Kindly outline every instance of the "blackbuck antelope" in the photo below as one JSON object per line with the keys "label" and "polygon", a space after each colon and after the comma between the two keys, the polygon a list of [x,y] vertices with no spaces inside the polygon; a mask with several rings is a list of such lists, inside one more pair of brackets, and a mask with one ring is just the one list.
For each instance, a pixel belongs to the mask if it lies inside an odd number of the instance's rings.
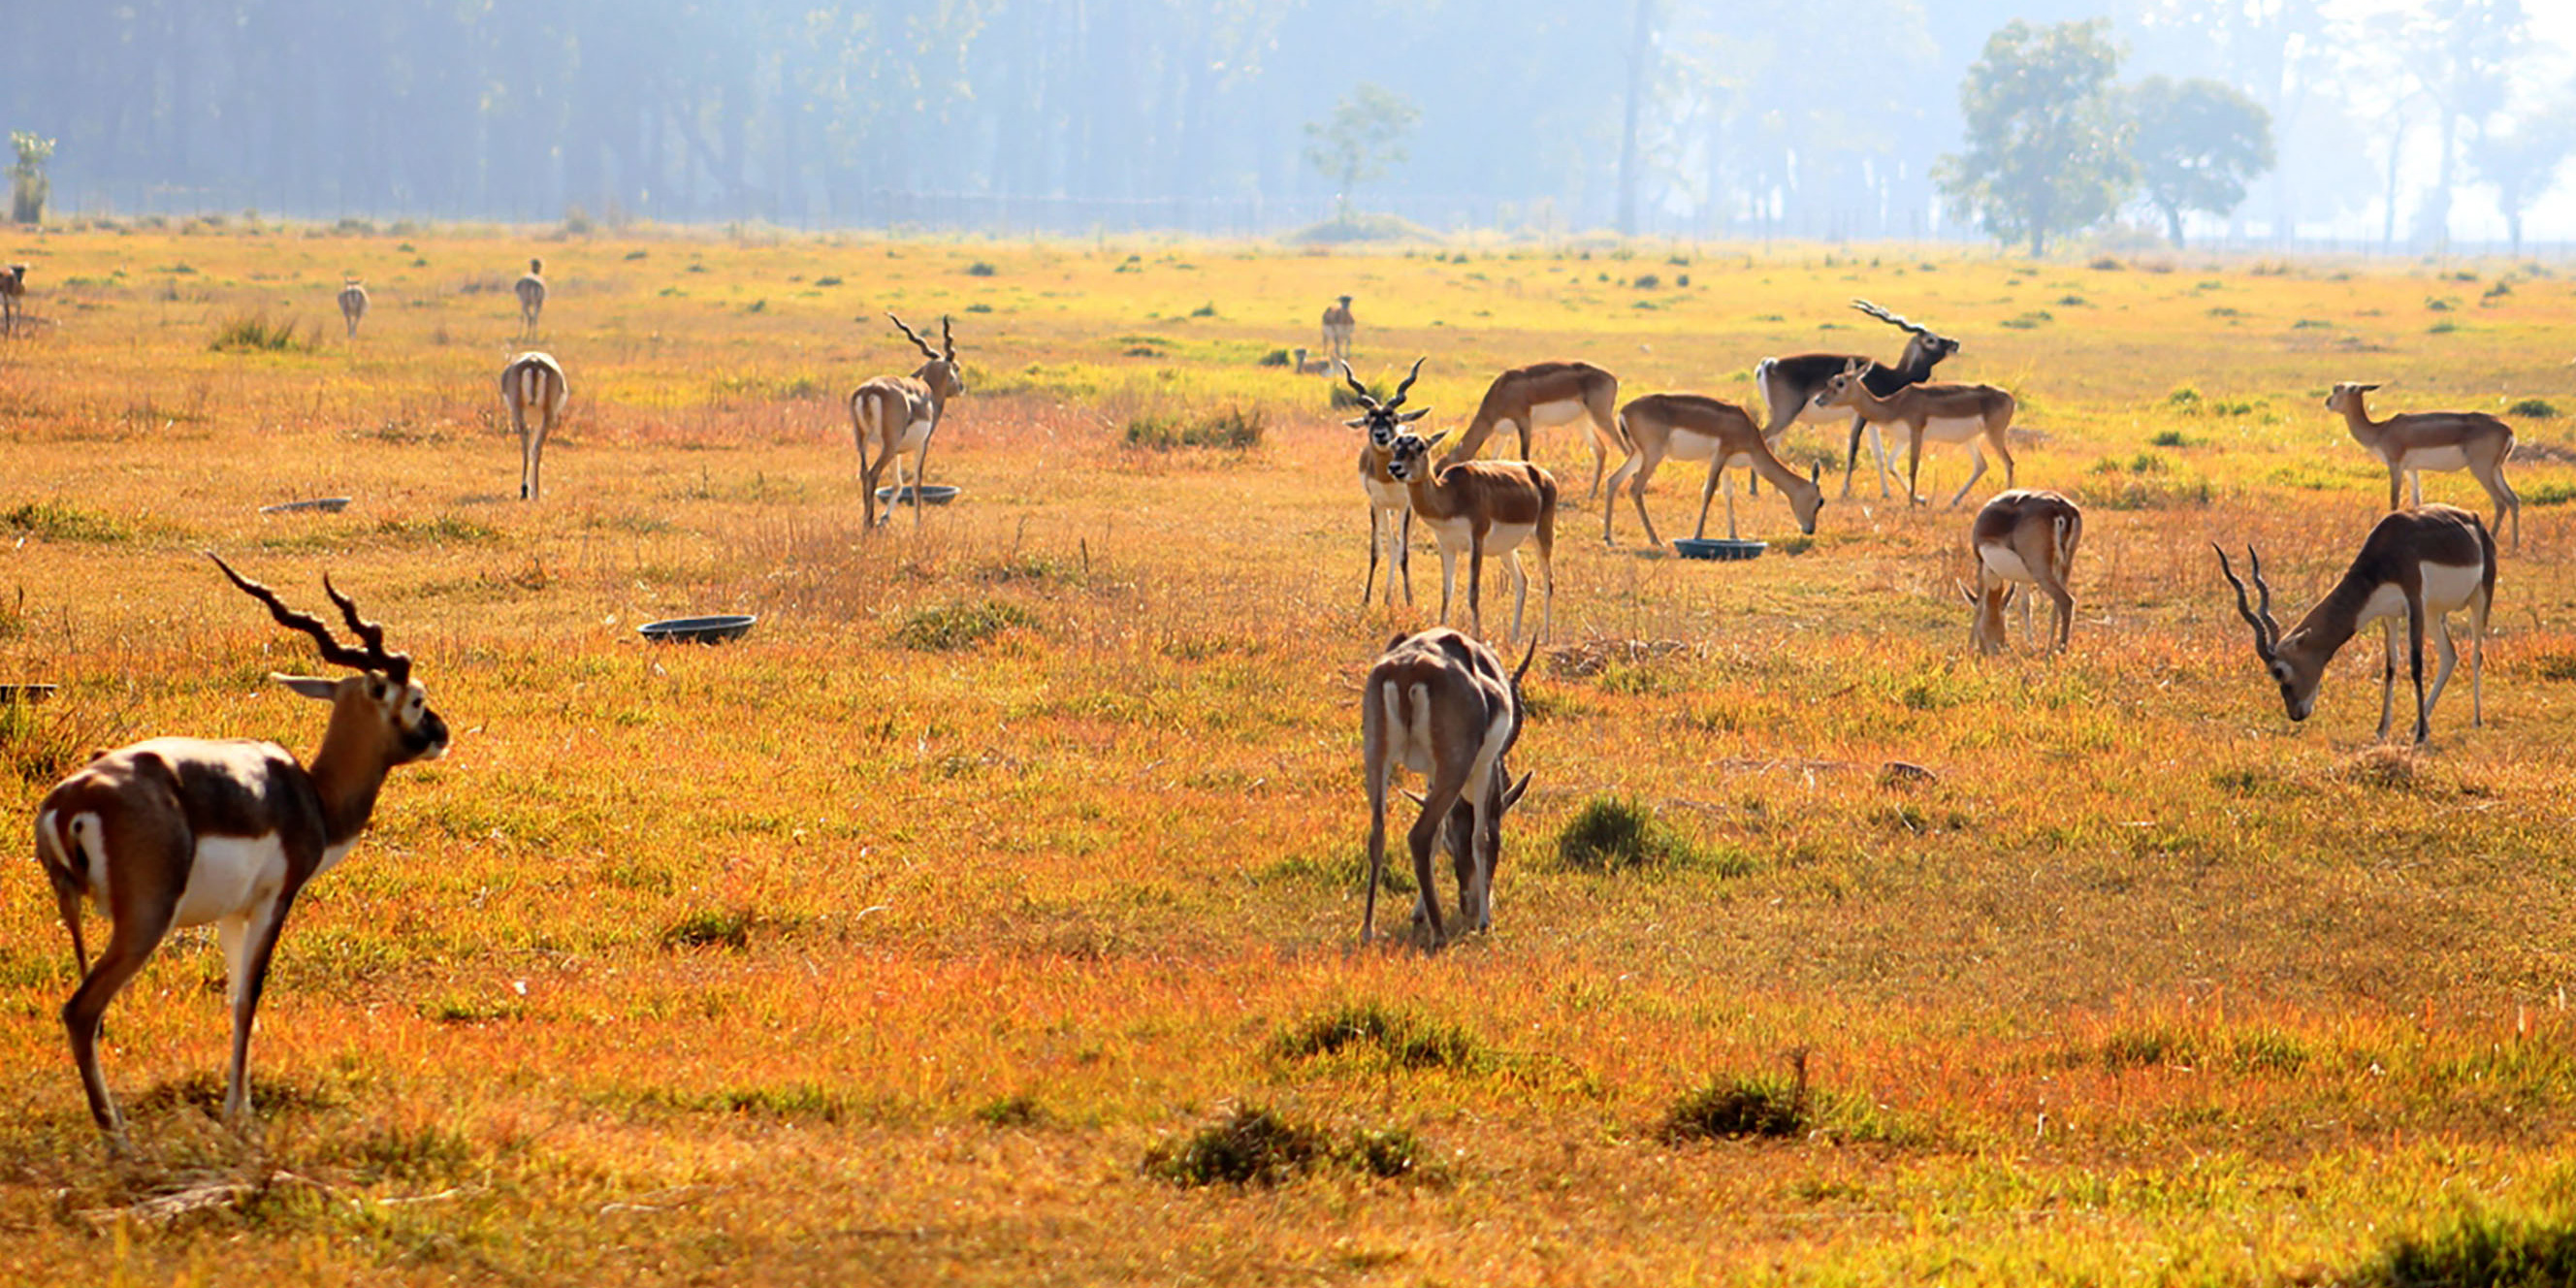
{"label": "blackbuck antelope", "polygon": [[2082,534],[2082,513],[2074,503],[2057,492],[2034,489],[2003,491],[1983,505],[1971,525],[1971,549],[1977,580],[1973,588],[1963,584],[1959,589],[1973,609],[1972,640],[1981,653],[2001,653],[2006,647],[2004,611],[2022,584],[2036,589],[2022,594],[2024,638],[2032,634],[2032,600],[2042,593],[2055,605],[2055,648],[2068,646],[2075,600],[2069,586],[2072,565]]}
{"label": "blackbuck antelope", "polygon": [[1385,603],[1394,606],[1397,577],[1401,574],[1406,604],[1414,602],[1408,562],[1412,511],[1409,486],[1388,471],[1398,437],[1404,436],[1404,426],[1428,414],[1428,407],[1399,413],[1425,359],[1419,358],[1389,399],[1380,404],[1344,363],[1342,372],[1364,412],[1363,417],[1345,422],[1347,427],[1365,429],[1368,435],[1358,462],[1358,474],[1371,508],[1370,564],[1363,583],[1362,606],[1367,605],[1383,549],[1386,557]]}
{"label": "blackbuck antelope", "polygon": [[[925,485],[927,452],[947,401],[966,392],[947,315],[941,319],[942,349],[935,350],[889,310],[887,317],[923,355],[926,361],[909,376],[871,378],[854,391],[848,402],[859,461],[867,527],[873,529],[880,521],[875,509],[878,481],[890,460],[894,464],[896,502],[909,501],[914,507],[917,531],[922,521],[921,488]],[[914,457],[910,483],[906,482],[902,456]],[[894,508],[890,502],[884,518],[890,521]]]}
{"label": "blackbuck antelope", "polygon": [[1545,362],[1504,371],[1493,380],[1468,427],[1443,459],[1443,464],[1473,460],[1488,438],[1499,430],[1517,431],[1520,459],[1530,460],[1533,429],[1585,421],[1596,466],[1587,501],[1600,490],[1608,451],[1623,447],[1616,426],[1619,379],[1603,369],[1584,362]]}
{"label": "blackbuck antelope", "polygon": [[1695,536],[1704,536],[1712,496],[1724,475],[1729,538],[1737,536],[1733,481],[1723,471],[1739,464],[1772,481],[1789,500],[1801,530],[1812,536],[1823,501],[1815,470],[1803,478],[1779,461],[1750,415],[1734,404],[1703,395],[1660,393],[1633,399],[1619,410],[1619,424],[1629,455],[1610,477],[1603,512],[1604,544],[1612,544],[1612,522],[1621,485],[1625,481],[1651,544],[1661,544],[1643,500],[1648,482],[1663,459],[1709,462]]}
{"label": "blackbuck antelope", "polygon": [[370,300],[361,280],[355,277],[345,277],[343,287],[337,297],[337,302],[344,319],[348,338],[354,339],[360,324],[369,309]]}
{"label": "blackbuck antelope", "polygon": [[1393,639],[1368,674],[1362,697],[1363,753],[1371,817],[1362,943],[1373,939],[1375,906],[1385,861],[1386,809],[1394,775],[1399,766],[1423,774],[1422,811],[1408,833],[1417,895],[1413,920],[1425,947],[1438,948],[1450,935],[1434,887],[1432,861],[1436,844],[1450,851],[1459,887],[1459,924],[1470,931],[1491,929],[1492,893],[1504,814],[1525,794],[1531,776],[1510,780],[1507,757],[1520,736],[1524,712],[1520,686],[1538,645],[1533,639],[1517,670],[1507,676],[1492,648],[1455,630],[1437,628]]}
{"label": "blackbuck antelope", "polygon": [[1321,332],[1326,356],[1330,361],[1347,363],[1355,331],[1355,319],[1350,307],[1353,296],[1340,295],[1335,304],[1328,306],[1322,315]]}
{"label": "blackbuck antelope", "polygon": [[542,260],[532,256],[528,273],[519,278],[513,288],[522,313],[523,334],[533,335],[538,329],[540,316],[547,297],[547,285],[542,276]]}
{"label": "blackbuck antelope", "polygon": [[533,502],[539,498],[542,451],[547,437],[560,420],[569,395],[568,383],[561,367],[549,354],[533,351],[521,354],[506,365],[500,383],[504,401],[520,439],[523,461],[521,500]]}
{"label": "blackbuck antelope", "polygon": [[[54,892],[83,979],[60,1013],[94,1118],[115,1149],[124,1149],[124,1126],[101,1070],[96,1042],[103,1013],[173,928],[215,923],[226,962],[233,1035],[224,1113],[237,1126],[249,1119],[248,1047],[265,978],[292,905],[307,884],[345,858],[363,833],[389,770],[398,765],[439,759],[448,749],[449,731],[410,676],[410,657],[385,650],[381,625],[361,618],[353,602],[324,579],[326,592],[363,648],[342,644],[320,619],[286,608],[269,588],[244,578],[218,558],[215,562],[235,585],[265,605],[278,624],[314,637],[324,662],[358,672],[338,679],[280,674],[270,678],[298,695],[331,703],[331,718],[309,767],[272,742],[164,737],[101,754],[53,788],[38,806],[34,827],[37,856]],[[110,934],[96,964],[89,962],[81,922],[85,899],[111,920]]]}
{"label": "blackbuck antelope", "polygon": [[2509,515],[2512,522],[2512,546],[2518,550],[2520,500],[2502,474],[2515,442],[2514,429],[2495,416],[2472,412],[2403,413],[2375,423],[2366,412],[2365,397],[2382,385],[2346,382],[2335,384],[2326,401],[2327,408],[2344,416],[2352,437],[2387,465],[2390,479],[2389,509],[2398,509],[2401,476],[2411,480],[2413,504],[2422,505],[2420,471],[2467,469],[2497,504],[2494,531],[2503,532]]}
{"label": "blackbuck antelope", "polygon": [[1967,444],[1975,461],[1968,479],[1948,504],[1955,509],[1986,470],[1985,453],[1977,446],[1980,438],[2005,462],[2007,488],[2013,485],[2015,466],[2006,437],[2017,405],[2010,392],[1984,384],[1919,383],[1907,385],[1884,397],[1871,391],[1864,377],[1874,364],[1860,358],[1832,378],[1814,398],[1819,407],[1847,406],[1875,426],[1901,425],[1908,435],[1908,493],[1911,504],[1922,503],[1917,487],[1924,441]]}
{"label": "blackbuck antelope", "polygon": [[[2256,652],[2280,690],[2287,714],[2293,722],[2306,720],[2314,707],[2318,686],[2330,659],[2365,626],[2383,622],[2386,647],[2379,739],[2387,739],[2391,724],[2399,631],[2407,631],[2410,668],[2416,695],[2415,743],[2429,741],[2429,717],[2457,660],[2448,620],[2450,613],[2468,609],[2472,642],[2472,725],[2482,724],[2481,678],[2484,640],[2497,569],[2494,540],[2476,516],[2451,506],[2433,505],[2387,514],[2370,531],[2356,557],[2334,588],[2292,628],[2284,633],[2271,611],[2271,592],[2262,575],[2258,553],[2248,546],[2251,575],[2260,597],[2259,608],[2248,606],[2245,583],[2237,578],[2223,549],[2218,550],[2223,573],[2235,590],[2237,610],[2254,632]],[[2424,684],[2423,649],[2428,623],[2438,629],[2439,667],[2429,692]]]}
{"label": "blackbuck antelope", "polygon": [[1343,365],[1330,357],[1308,358],[1309,350],[1297,347],[1294,351],[1294,371],[1300,375],[1332,375]]}
{"label": "blackbuck antelope", "polygon": [[25,279],[30,266],[23,263],[14,263],[0,271],[0,335],[12,334],[23,309],[25,290]]}
{"label": "blackbuck antelope", "polygon": [[[1815,402],[1825,385],[1855,361],[1869,361],[1865,355],[1838,353],[1807,353],[1762,359],[1754,374],[1767,406],[1767,420],[1762,432],[1775,449],[1780,437],[1798,419],[1830,424],[1842,420],[1844,414]],[[1870,391],[1884,397],[1905,386],[1930,379],[1933,368],[1960,350],[1960,342],[1922,327],[1865,300],[1854,299],[1850,306],[1910,334],[1902,354],[1894,365],[1871,368],[1863,378]],[[1889,496],[1887,455],[1883,436],[1857,412],[1850,413],[1846,471],[1840,496],[1848,500],[1862,431],[1867,426],[1878,467],[1882,500]]]}
{"label": "blackbuck antelope", "polygon": [[1427,440],[1407,432],[1395,441],[1387,467],[1391,476],[1406,485],[1410,507],[1435,534],[1442,559],[1441,623],[1446,624],[1453,596],[1455,564],[1462,551],[1468,556],[1470,577],[1468,600],[1472,630],[1481,635],[1481,564],[1487,555],[1506,554],[1517,582],[1511,639],[1519,639],[1530,580],[1517,551],[1524,540],[1533,544],[1543,581],[1542,639],[1552,628],[1553,569],[1552,554],[1558,495],[1556,479],[1542,467],[1527,462],[1471,461],[1435,466],[1428,453],[1447,437],[1446,431]]}

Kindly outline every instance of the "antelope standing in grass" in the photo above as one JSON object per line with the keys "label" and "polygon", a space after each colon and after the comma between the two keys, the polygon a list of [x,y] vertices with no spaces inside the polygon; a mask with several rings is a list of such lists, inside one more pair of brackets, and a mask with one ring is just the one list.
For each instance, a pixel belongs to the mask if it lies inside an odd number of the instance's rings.
{"label": "antelope standing in grass", "polygon": [[[353,602],[325,581],[326,592],[363,648],[341,644],[320,619],[286,608],[274,593],[215,559],[228,579],[266,606],[278,624],[314,637],[324,662],[357,672],[339,679],[277,674],[270,678],[298,695],[331,703],[330,723],[308,767],[273,742],[163,737],[102,754],[55,786],[37,807],[35,849],[69,933],[82,980],[60,1013],[93,1117],[117,1153],[125,1149],[124,1125],[100,1067],[97,1042],[102,1014],[173,928],[215,923],[226,962],[233,1037],[223,1114],[238,1128],[249,1120],[248,1047],[264,982],[289,912],[304,886],[345,858],[362,834],[391,768],[440,758],[448,748],[449,732],[411,676],[409,656],[384,650],[382,626],[360,618]],[[97,963],[89,962],[82,929],[82,902],[94,904],[112,923]]]}
{"label": "antelope standing in grass", "polygon": [[1404,434],[1404,427],[1429,413],[1428,407],[1399,413],[1424,359],[1419,358],[1389,399],[1380,404],[1344,363],[1341,370],[1364,411],[1363,417],[1345,422],[1348,427],[1366,429],[1367,437],[1358,462],[1358,475],[1371,507],[1370,564],[1364,580],[1361,603],[1365,608],[1376,576],[1382,548],[1386,555],[1385,603],[1394,606],[1397,577],[1401,574],[1406,604],[1413,603],[1409,566],[1409,541],[1412,512],[1409,486],[1388,471],[1396,443]]}
{"label": "antelope standing in grass", "polygon": [[2422,506],[2420,471],[2467,469],[2497,504],[2494,531],[2502,532],[2510,515],[2513,547],[2518,550],[2520,500],[2503,476],[2503,468],[2515,443],[2514,429],[2495,416],[2473,412],[2404,413],[2374,423],[2365,407],[2366,396],[2382,385],[2346,382],[2335,384],[2326,401],[2327,408],[2344,416],[2352,437],[2386,464],[2390,474],[2389,509],[2398,509],[2401,477],[2411,480],[2413,504]]}
{"label": "antelope standing in grass", "polygon": [[[1807,353],[1765,358],[1756,366],[1755,379],[1766,401],[1767,419],[1762,432],[1774,448],[1789,426],[1800,419],[1830,424],[1844,418],[1842,413],[1816,403],[1816,395],[1851,363],[1870,361],[1865,355],[1834,353]],[[1865,300],[1854,299],[1850,306],[1910,334],[1897,364],[1870,369],[1863,379],[1871,392],[1884,397],[1907,385],[1929,380],[1934,367],[1960,350],[1960,342],[1922,327]],[[1861,436],[1866,425],[1878,467],[1882,500],[1888,498],[1888,460],[1884,440],[1876,428],[1855,412],[1849,415],[1846,473],[1840,496],[1848,500]]]}
{"label": "antelope standing in grass", "polygon": [[23,309],[26,275],[30,267],[23,263],[13,263],[0,272],[0,335],[13,334],[19,316]]}
{"label": "antelope standing in grass", "polygon": [[1649,481],[1663,459],[1709,462],[1695,537],[1704,536],[1712,496],[1724,477],[1729,538],[1737,536],[1733,481],[1724,471],[1738,464],[1771,481],[1788,499],[1802,532],[1813,535],[1823,500],[1815,469],[1803,479],[1781,462],[1750,415],[1734,404],[1702,395],[1661,393],[1633,399],[1619,410],[1619,424],[1630,455],[1610,477],[1603,511],[1604,544],[1612,544],[1612,522],[1621,485],[1625,481],[1651,544],[1661,545],[1643,499]]}
{"label": "antelope standing in grass", "polygon": [[2017,405],[2010,392],[1984,384],[1919,383],[1905,386],[1885,397],[1872,392],[1864,377],[1875,364],[1860,358],[1832,378],[1814,398],[1819,407],[1847,406],[1874,425],[1902,425],[1908,436],[1908,493],[1911,504],[1923,503],[1916,487],[1924,442],[1967,444],[1975,462],[1968,479],[1948,504],[1955,509],[1986,470],[1985,453],[1977,446],[1980,439],[2004,461],[2007,488],[2013,485],[2015,466],[2006,437]]}
{"label": "antelope standing in grass", "polygon": [[538,328],[540,316],[548,294],[547,284],[542,276],[542,260],[532,256],[528,273],[517,280],[514,291],[522,312],[523,334],[534,335]]}
{"label": "antelope standing in grass", "polygon": [[1329,361],[1347,363],[1355,333],[1355,319],[1350,307],[1353,296],[1340,295],[1335,304],[1327,307],[1322,316],[1322,341]]}
{"label": "antelope standing in grass", "polygon": [[530,350],[506,364],[500,383],[502,396],[521,442],[523,461],[521,500],[533,502],[539,498],[542,453],[546,438],[559,421],[569,396],[568,383],[561,367],[549,354]]}
{"label": "antelope standing in grass", "polygon": [[2022,594],[2024,638],[2031,636],[2032,599],[2044,593],[2055,606],[2055,647],[2062,650],[2069,642],[2074,601],[2069,585],[2072,563],[2083,533],[2080,507],[2057,492],[2034,489],[2001,492],[1982,506],[1971,525],[1971,550],[1975,566],[1976,586],[1959,588],[1973,609],[1972,640],[1981,653],[2000,653],[2006,649],[2004,610],[2022,584],[2036,589]]}
{"label": "antelope standing in grass", "polygon": [[1614,448],[1625,449],[1617,431],[1618,378],[1603,369],[1584,362],[1544,362],[1501,372],[1489,387],[1468,427],[1443,459],[1443,464],[1473,460],[1489,436],[1500,430],[1517,431],[1521,459],[1530,460],[1533,429],[1585,421],[1596,468],[1587,500],[1601,489],[1607,453]]}
{"label": "antelope standing in grass", "polygon": [[353,340],[370,305],[370,298],[360,279],[355,277],[346,277],[337,298],[338,306],[344,318],[348,338]]}
{"label": "antelope standing in grass", "polygon": [[1361,700],[1364,764],[1371,815],[1362,943],[1373,940],[1375,904],[1385,862],[1387,800],[1396,769],[1409,768],[1425,777],[1420,814],[1407,835],[1417,890],[1414,921],[1427,948],[1437,948],[1450,937],[1434,886],[1432,861],[1436,844],[1449,849],[1459,886],[1459,925],[1468,930],[1491,929],[1492,893],[1504,815],[1527,791],[1530,775],[1511,781],[1507,759],[1520,734],[1524,714],[1520,686],[1537,648],[1533,640],[1518,668],[1507,676],[1496,654],[1485,644],[1445,627],[1394,638],[1369,672]]}
{"label": "antelope standing in grass", "polygon": [[[2399,632],[2405,630],[2416,699],[2415,743],[2429,741],[2429,717],[2457,660],[2448,617],[2464,608],[2469,612],[2472,643],[2472,725],[2481,725],[2483,641],[2492,604],[2497,567],[2494,541],[2475,514],[2439,504],[2387,514],[2371,529],[2356,557],[2331,592],[2285,633],[2271,612],[2271,591],[2262,574],[2258,554],[2248,546],[2251,576],[2260,597],[2259,608],[2248,606],[2245,583],[2237,578],[2223,549],[2218,550],[2223,573],[2235,590],[2237,611],[2254,631],[2256,652],[2279,687],[2288,717],[2295,723],[2309,718],[2326,665],[2360,630],[2377,622],[2384,625],[2383,705],[2377,737],[2385,741],[2391,727]],[[2429,693],[2424,683],[2423,654],[2428,625],[2434,627],[2440,663]]]}
{"label": "antelope standing in grass", "polygon": [[1446,431],[1427,440],[1408,433],[1395,440],[1387,468],[1391,476],[1407,485],[1410,508],[1434,533],[1441,554],[1443,586],[1440,619],[1446,625],[1453,596],[1456,561],[1462,552],[1468,556],[1470,579],[1468,598],[1472,630],[1481,635],[1481,564],[1487,555],[1508,555],[1517,586],[1510,640],[1519,639],[1530,580],[1517,551],[1524,540],[1533,544],[1543,581],[1542,639],[1552,630],[1553,569],[1552,554],[1558,495],[1556,479],[1542,467],[1527,462],[1471,461],[1435,466],[1428,452],[1447,436]]}
{"label": "antelope standing in grass", "polygon": [[1309,350],[1297,347],[1294,351],[1294,371],[1300,375],[1332,375],[1341,364],[1334,359],[1326,357],[1308,358]]}
{"label": "antelope standing in grass", "polygon": [[[875,509],[878,480],[890,460],[895,466],[895,499],[888,507],[885,518],[891,520],[894,504],[909,500],[915,509],[917,531],[922,521],[921,489],[925,485],[927,452],[947,401],[966,392],[947,316],[941,317],[942,350],[936,350],[891,312],[886,315],[926,359],[911,375],[875,377],[862,384],[848,399],[855,444],[858,452],[867,527],[873,529],[880,521]],[[907,484],[901,458],[908,453],[914,457],[911,481]]]}

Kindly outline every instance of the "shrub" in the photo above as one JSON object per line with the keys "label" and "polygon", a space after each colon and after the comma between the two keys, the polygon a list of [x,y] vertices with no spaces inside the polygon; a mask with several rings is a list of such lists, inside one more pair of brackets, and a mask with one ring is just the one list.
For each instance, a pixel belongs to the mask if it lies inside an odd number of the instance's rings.
{"label": "shrub", "polygon": [[322,343],[319,326],[299,337],[295,320],[291,317],[282,323],[271,323],[265,312],[236,316],[219,327],[209,347],[217,352],[260,352],[317,351]]}
{"label": "shrub", "polygon": [[1225,1118],[1194,1133],[1160,1143],[1147,1153],[1142,1170],[1148,1175],[1185,1188],[1217,1184],[1276,1186],[1308,1171],[1329,1157],[1329,1140],[1321,1129],[1289,1121],[1261,1107],[1238,1107]]}
{"label": "shrub", "polygon": [[997,271],[994,265],[988,262],[976,261],[969,265],[965,271],[967,275],[974,277],[987,278],[995,276]]}
{"label": "shrub", "polygon": [[1642,803],[1628,798],[1594,797],[1559,834],[1557,845],[1559,859],[1570,868],[1596,872],[1678,865],[1693,861],[1699,856],[1690,843],[1652,814]]}
{"label": "shrub", "polygon": [[1362,1129],[1355,1131],[1342,1156],[1352,1167],[1383,1179],[1393,1179],[1415,1173],[1420,1168],[1420,1160],[1427,1152],[1422,1143],[1412,1132],[1401,1128],[1387,1129]]}
{"label": "shrub", "polygon": [[1651,290],[1660,288],[1662,282],[1659,274],[1648,273],[1637,276],[1633,282],[1634,289]]}
{"label": "shrub", "polygon": [[2519,400],[2510,405],[2506,410],[2506,414],[2518,417],[2541,418],[2554,418],[2561,414],[2558,408],[2546,399],[2533,397]]}
{"label": "shrub", "polygon": [[1684,1095],[1668,1112],[1657,1136],[1672,1145],[1693,1140],[1794,1137],[1806,1132],[1811,1119],[1802,1059],[1793,1078],[1764,1075],[1714,1080]]}
{"label": "shrub", "polygon": [[2395,1286],[2484,1285],[2505,1288],[2576,1283],[2576,1224],[2531,1222],[2468,1210],[2452,1216],[2446,1224],[2427,1233],[2397,1237],[2352,1282]]}
{"label": "shrub", "polygon": [[2150,445],[2155,447],[2178,448],[2192,446],[2193,442],[2178,430],[2166,430],[2154,435],[2150,440]]}

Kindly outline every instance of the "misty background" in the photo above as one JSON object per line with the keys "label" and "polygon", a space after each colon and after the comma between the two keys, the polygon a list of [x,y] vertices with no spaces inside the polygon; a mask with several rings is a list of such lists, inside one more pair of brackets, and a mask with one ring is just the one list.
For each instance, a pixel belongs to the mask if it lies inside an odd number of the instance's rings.
{"label": "misty background", "polygon": [[[2509,232],[2497,195],[2513,187],[2533,251],[2567,255],[2576,232],[2576,74],[2576,5],[2518,1],[2143,0],[2108,11],[2096,0],[1815,0],[1795,6],[1688,0],[905,0],[369,0],[18,0],[0,9],[0,127],[56,140],[48,168],[52,216],[242,212],[300,218],[753,221],[808,228],[898,226],[1071,234],[1156,228],[1215,234],[1277,233],[1334,217],[1338,198],[1445,232],[1474,227],[1558,237],[1605,229],[1708,238],[1983,238],[1934,187],[1936,160],[1965,150],[1961,79],[2003,25],[2108,17],[2122,84],[2157,75],[2224,80],[2266,111],[2277,162],[2229,215],[2190,214],[2184,230],[2200,244],[2412,251],[2503,244]],[[1339,107],[1373,92],[1412,112],[1367,166],[1336,168],[1309,158]],[[2159,237],[2165,221],[2133,201],[2111,237]]]}

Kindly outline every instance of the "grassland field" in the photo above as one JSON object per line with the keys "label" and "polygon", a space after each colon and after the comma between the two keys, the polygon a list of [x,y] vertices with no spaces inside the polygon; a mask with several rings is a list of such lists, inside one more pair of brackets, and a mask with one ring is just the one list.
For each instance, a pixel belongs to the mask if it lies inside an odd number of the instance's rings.
{"label": "grassland field", "polygon": [[[0,793],[16,819],[90,748],[166,732],[317,742],[321,713],[262,679],[316,664],[197,555],[212,548],[306,604],[326,569],[411,652],[456,748],[389,783],[368,840],[300,902],[272,973],[254,1056],[257,1133],[239,1140],[214,1117],[227,1034],[212,936],[177,935],[108,1015],[107,1064],[139,1156],[111,1165],[88,1119],[55,1014],[75,981],[68,945],[31,859],[0,878],[0,1283],[2560,1283],[2576,1266],[2576,840],[2576,522],[2576,288],[2561,265],[2140,258],[2038,263],[1928,248],[1511,245],[1319,254],[1246,244],[332,230],[238,224],[0,233],[0,258],[29,262],[31,328],[0,344],[0,680],[58,683],[51,702],[0,710]],[[1761,356],[1817,347],[1895,354],[1897,334],[1845,306],[1863,295],[1966,342],[1942,373],[2016,391],[2018,478],[2087,505],[2071,650],[1977,659],[1957,595],[1968,512],[1828,494],[1818,534],[1748,564],[1690,564],[1646,546],[1631,513],[1603,547],[1588,454],[1562,429],[1537,448],[1566,485],[1554,622],[1517,759],[1537,784],[1508,827],[1493,931],[1435,955],[1355,945],[1363,889],[1357,681],[1388,637],[1431,621],[1438,561],[1418,544],[1413,608],[1360,606],[1366,516],[1328,383],[1260,363],[1354,294],[1360,368],[1382,382],[1424,354],[1425,429],[1458,427],[1498,368],[1555,356],[1748,402]],[[2286,721],[2209,551],[2258,543],[2288,619],[2323,593],[2381,510],[2386,478],[2320,404],[2339,379],[2389,381],[2379,407],[2510,411],[2526,533],[2503,561],[2479,729],[2456,680],[2420,753],[2375,748],[2377,644],[2337,659],[2312,721]],[[953,324],[968,383],[930,457],[957,504],[863,532],[844,398],[859,379],[915,365],[883,312]],[[537,253],[553,286],[540,336],[574,391],[533,505],[494,383],[519,328],[508,284]],[[720,610],[761,614],[755,633],[723,648],[645,647],[638,622]],[[1641,862],[1586,865],[1559,840],[1605,813],[1651,833]],[[1133,446],[1128,430],[1260,418],[1244,449]],[[1697,477],[1667,464],[1650,497],[1666,536],[1689,531]],[[346,271],[374,292],[365,329],[345,341],[330,299]],[[1770,489],[1738,504],[1748,537],[1794,534]],[[297,328],[283,349],[217,345],[258,317]],[[260,515],[264,503],[350,495],[340,515]],[[1839,458],[1838,430],[1790,434],[1800,464]],[[1934,449],[1924,491],[1956,489],[1965,454]],[[2439,474],[2425,495],[2487,510],[2465,474]],[[1487,626],[1499,635],[1508,583],[1488,569]]]}

